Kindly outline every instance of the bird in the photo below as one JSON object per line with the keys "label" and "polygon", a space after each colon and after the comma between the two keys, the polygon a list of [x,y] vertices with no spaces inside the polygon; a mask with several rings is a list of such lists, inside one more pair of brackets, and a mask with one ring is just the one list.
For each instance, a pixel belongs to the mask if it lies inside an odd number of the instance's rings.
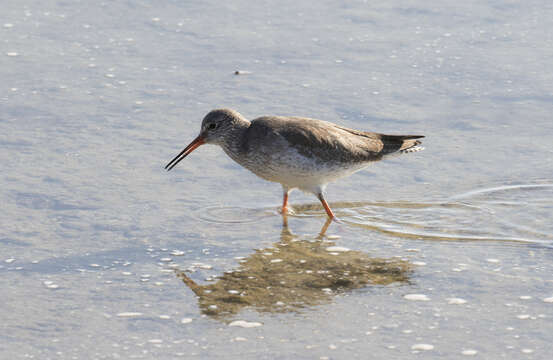
{"label": "bird", "polygon": [[389,135],[352,129],[329,122],[311,118],[291,116],[263,116],[250,121],[233,109],[224,108],[212,110],[203,118],[199,135],[164,167],[167,171],[171,170],[182,160],[201,145],[208,144],[218,145],[234,161],[263,179],[282,184],[283,193],[282,214],[287,215],[289,193],[295,189],[314,194],[319,200],[330,219],[337,219],[324,197],[326,185],[331,182],[354,173],[366,167],[373,162],[386,158],[393,154],[411,153],[423,150],[420,140],[424,135]]}

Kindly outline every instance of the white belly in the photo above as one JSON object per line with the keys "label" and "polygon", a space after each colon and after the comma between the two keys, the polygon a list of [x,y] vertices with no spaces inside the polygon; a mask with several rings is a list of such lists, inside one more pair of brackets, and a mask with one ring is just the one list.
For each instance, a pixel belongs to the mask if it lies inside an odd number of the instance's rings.
{"label": "white belly", "polygon": [[268,154],[259,154],[253,159],[239,158],[241,159],[232,158],[237,162],[265,180],[277,182],[290,189],[295,188],[308,192],[316,193],[322,190],[327,183],[349,175],[364,168],[369,165],[369,162],[344,163],[342,162],[325,162],[320,160],[307,157],[292,149],[283,152],[279,152]]}

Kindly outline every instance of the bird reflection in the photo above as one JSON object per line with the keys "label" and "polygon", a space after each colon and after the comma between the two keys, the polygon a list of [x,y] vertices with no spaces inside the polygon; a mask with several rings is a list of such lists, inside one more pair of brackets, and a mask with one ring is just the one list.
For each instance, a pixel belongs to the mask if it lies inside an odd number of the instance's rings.
{"label": "bird reflection", "polygon": [[318,237],[312,240],[304,240],[291,233],[285,215],[279,242],[268,248],[257,250],[245,259],[241,260],[237,269],[222,274],[215,282],[204,285],[198,284],[183,271],[177,270],[177,276],[197,295],[201,312],[209,316],[220,319],[234,315],[244,308],[249,307],[261,312],[294,312],[306,307],[327,303],[337,294],[371,285],[386,285],[398,282],[407,282],[411,271],[411,265],[406,261],[396,259],[372,258],[360,251],[328,248],[336,245],[325,238],[325,233],[330,223],[330,219],[324,224]]}

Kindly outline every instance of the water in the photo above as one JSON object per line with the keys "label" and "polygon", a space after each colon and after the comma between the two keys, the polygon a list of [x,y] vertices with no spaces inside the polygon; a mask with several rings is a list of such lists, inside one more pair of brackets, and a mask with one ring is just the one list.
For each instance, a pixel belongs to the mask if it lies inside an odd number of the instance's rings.
{"label": "water", "polygon": [[[423,1],[353,2],[204,2],[196,4],[175,1],[86,3],[29,0],[5,4],[0,18],[0,154],[1,172],[0,283],[2,289],[0,357],[17,359],[132,358],[153,359],[192,358],[303,359],[372,358],[466,358],[547,359],[553,334],[553,195],[553,139],[552,4],[542,0],[524,2],[482,1],[428,3]],[[232,162],[217,147],[202,146],[168,174],[162,167],[197,135],[201,119],[212,107],[233,107],[249,118],[269,114],[311,116],[355,128],[384,132],[425,134],[425,151],[382,162],[329,186],[327,198],[342,223],[325,224],[325,213],[314,197],[296,192],[290,196],[293,212],[286,227],[277,210],[281,200],[280,185],[264,182]]]}

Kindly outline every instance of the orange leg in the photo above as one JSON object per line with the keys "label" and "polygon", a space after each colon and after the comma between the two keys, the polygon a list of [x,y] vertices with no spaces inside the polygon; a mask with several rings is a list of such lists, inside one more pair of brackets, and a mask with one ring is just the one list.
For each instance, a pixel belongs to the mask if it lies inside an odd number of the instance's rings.
{"label": "orange leg", "polygon": [[288,208],[287,210],[288,204],[288,196],[289,192],[286,190],[284,190],[283,197],[282,213],[283,215],[287,214]]}
{"label": "orange leg", "polygon": [[325,199],[324,198],[322,193],[320,193],[319,192],[318,197],[322,204],[327,214],[331,219],[336,220],[336,218],[329,206]]}
{"label": "orange leg", "polygon": [[325,236],[327,230],[333,219],[328,217],[325,223],[322,227],[319,234],[318,238],[321,239]]}

